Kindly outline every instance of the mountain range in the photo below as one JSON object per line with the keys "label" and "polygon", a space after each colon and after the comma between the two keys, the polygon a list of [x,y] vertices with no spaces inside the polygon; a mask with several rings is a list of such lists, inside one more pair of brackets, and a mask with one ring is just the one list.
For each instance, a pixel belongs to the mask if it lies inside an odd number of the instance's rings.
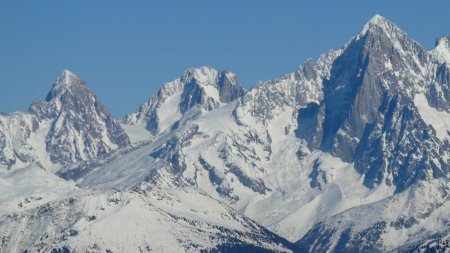
{"label": "mountain range", "polygon": [[241,86],[235,73],[206,67],[187,69],[179,79],[167,83],[134,112],[119,120],[113,117],[81,78],[67,70],[62,71],[44,101],[33,102],[27,111],[0,115],[0,252],[449,252],[450,246],[450,37],[439,37],[433,50],[427,51],[397,26],[382,16],[376,15],[339,50],[332,50],[315,60],[308,60],[296,70],[278,79],[257,83],[249,91]]}

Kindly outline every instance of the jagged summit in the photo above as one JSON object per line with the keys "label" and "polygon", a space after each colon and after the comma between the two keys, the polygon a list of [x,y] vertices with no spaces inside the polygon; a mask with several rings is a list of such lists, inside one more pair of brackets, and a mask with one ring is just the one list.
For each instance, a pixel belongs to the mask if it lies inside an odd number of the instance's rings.
{"label": "jagged summit", "polygon": [[86,83],[78,76],[69,70],[65,69],[66,70],[63,70],[56,80],[56,81],[54,84],[54,88],[60,87],[64,87],[68,88],[75,85],[79,85],[86,86]]}
{"label": "jagged summit", "polygon": [[235,74],[229,71],[219,71],[210,67],[200,67],[198,68],[190,68],[185,71],[181,77],[171,82],[166,83],[159,91],[146,102],[141,105],[138,112],[127,115],[124,120],[125,123],[134,125],[140,122],[146,124],[146,128],[154,135],[168,129],[188,111],[194,107],[200,107],[208,111],[219,107],[224,104],[228,103],[244,95],[246,91],[241,86]]}
{"label": "jagged summit", "polygon": [[436,47],[442,46],[446,48],[450,48],[450,36],[441,36],[443,37],[439,37],[436,41]]}
{"label": "jagged summit", "polygon": [[368,22],[368,24],[377,25],[375,24],[381,25],[379,24],[384,24],[388,22],[390,23],[391,22],[384,17],[378,14],[375,14]]}
{"label": "jagged summit", "polygon": [[198,85],[203,87],[204,86],[213,86],[220,89],[221,80],[225,79],[229,80],[229,84],[232,86],[241,87],[236,74],[232,72],[227,70],[219,71],[211,67],[205,66],[201,66],[203,67],[191,68],[187,69],[184,73],[180,80],[183,83],[187,84],[193,81]]}
{"label": "jagged summit", "polygon": [[391,35],[395,33],[405,35],[407,34],[399,28],[399,27],[389,20],[382,16],[378,14],[377,14],[369,20],[364,26],[360,33],[355,38],[359,39],[363,37],[368,33],[375,33],[384,32],[390,35]]}
{"label": "jagged summit", "polygon": [[369,30],[371,28],[376,26],[379,27],[387,27],[395,25],[389,20],[382,16],[378,14],[375,14],[364,26],[363,31]]}
{"label": "jagged summit", "polygon": [[72,84],[74,80],[80,79],[79,77],[69,70],[68,69],[64,69],[57,79],[56,83],[61,84],[68,84],[68,85]]}
{"label": "jagged summit", "polygon": [[194,79],[200,82],[201,83],[209,83],[213,82],[217,75],[218,75],[219,71],[211,67],[203,66],[202,67],[194,68],[190,68],[186,70],[185,71],[182,77],[183,82],[184,81],[188,81],[192,79]]}
{"label": "jagged summit", "polygon": [[87,90],[87,87],[85,82],[79,77],[72,72],[66,69],[62,71],[62,72],[58,77],[53,85],[52,89],[51,89],[46,98],[47,101],[50,101],[58,97],[59,97],[67,91],[70,90],[72,94],[74,93],[78,93],[82,90],[83,92]]}
{"label": "jagged summit", "polygon": [[30,107],[29,112],[34,115],[41,121],[51,121],[45,140],[46,149],[49,153],[51,163],[63,165],[72,163],[78,161],[90,159],[106,154],[117,148],[126,146],[130,143],[128,137],[115,119],[111,116],[106,108],[99,100],[95,94],[89,89],[84,81],[69,70],[64,70],[57,78],[46,98],[46,101],[38,101],[33,103]]}
{"label": "jagged summit", "polygon": [[[241,86],[234,73],[227,71],[219,71],[209,67],[201,67],[199,68],[191,68],[185,71],[184,75],[182,76],[180,80],[184,87],[185,91],[183,95],[183,100],[189,104],[184,110],[185,110],[197,104],[202,104],[210,98],[216,101],[210,101],[215,104],[220,103],[227,103],[244,94],[244,90]],[[217,105],[211,105],[210,109],[217,107]],[[193,98],[197,100],[197,102],[191,103]]]}
{"label": "jagged summit", "polygon": [[442,60],[448,64],[450,64],[450,36],[443,36],[439,38],[438,38],[436,42],[436,48],[434,49],[435,55],[438,55],[438,58]]}

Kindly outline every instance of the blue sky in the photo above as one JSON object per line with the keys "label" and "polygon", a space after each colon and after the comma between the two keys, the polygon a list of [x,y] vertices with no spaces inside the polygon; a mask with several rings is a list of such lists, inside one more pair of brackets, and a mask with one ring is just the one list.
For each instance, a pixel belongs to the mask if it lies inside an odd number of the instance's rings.
{"label": "blue sky", "polygon": [[237,73],[242,84],[249,88],[258,80],[269,80],[293,71],[308,58],[316,59],[322,53],[339,48],[362,28],[365,22],[378,13],[396,23],[414,39],[428,49],[432,48],[438,36],[450,34],[450,1],[399,1],[277,1],[273,0],[257,1],[216,1],[212,0],[172,1],[157,1],[137,0],[133,1],[95,0],[62,1],[58,0],[32,1],[16,0],[12,1],[0,0],[0,112],[10,112],[27,109],[32,100],[43,99],[60,72],[67,67],[87,81],[89,86],[116,117],[121,117],[127,113],[134,111],[164,83],[180,76],[186,68],[204,66],[230,70]]}

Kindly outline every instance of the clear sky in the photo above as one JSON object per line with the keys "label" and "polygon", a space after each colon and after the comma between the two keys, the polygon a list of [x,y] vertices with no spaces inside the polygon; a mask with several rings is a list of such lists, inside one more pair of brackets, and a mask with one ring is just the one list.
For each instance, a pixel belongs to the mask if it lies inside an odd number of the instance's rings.
{"label": "clear sky", "polygon": [[164,83],[180,77],[188,67],[210,66],[220,70],[227,69],[237,73],[242,84],[250,88],[256,81],[273,79],[293,71],[308,58],[315,58],[331,49],[338,49],[362,28],[367,21],[377,13],[393,21],[427,49],[434,47],[435,40],[438,36],[450,34],[450,1],[401,0],[353,1],[344,0],[322,1],[255,0],[227,1],[203,0],[178,1],[164,0],[159,1],[141,0],[47,0],[43,1],[21,0],[0,0],[0,112],[10,112],[27,109],[32,100],[43,99],[62,69],[69,69],[87,81],[88,85],[115,116],[120,117],[127,113],[137,110],[139,105],[150,97]]}

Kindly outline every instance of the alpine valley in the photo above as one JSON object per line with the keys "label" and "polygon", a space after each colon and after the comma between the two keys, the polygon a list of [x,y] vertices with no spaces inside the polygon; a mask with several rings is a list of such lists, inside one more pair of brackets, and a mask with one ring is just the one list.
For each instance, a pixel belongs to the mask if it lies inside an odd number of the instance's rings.
{"label": "alpine valley", "polygon": [[258,83],[248,90],[241,87],[235,73],[205,67],[188,69],[180,78],[166,84],[136,111],[119,120],[112,116],[81,78],[67,70],[63,71],[44,100],[33,102],[27,111],[0,115],[0,252],[362,252],[450,252],[450,37],[439,38],[434,49],[427,51],[398,27],[377,14],[343,48],[321,55],[316,61],[309,60],[296,70],[279,79]]}

